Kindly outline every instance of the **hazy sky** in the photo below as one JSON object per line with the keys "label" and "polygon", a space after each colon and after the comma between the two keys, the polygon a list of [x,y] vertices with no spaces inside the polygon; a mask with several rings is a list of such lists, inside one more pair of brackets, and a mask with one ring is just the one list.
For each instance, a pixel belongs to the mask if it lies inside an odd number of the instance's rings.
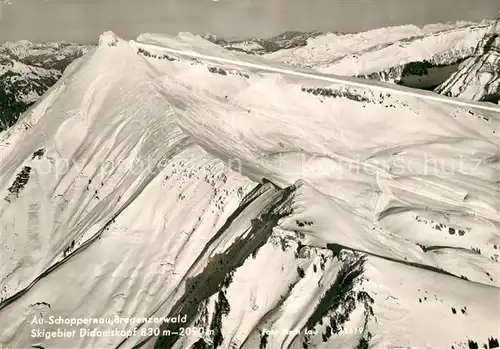
{"label": "hazy sky", "polygon": [[497,18],[500,7],[500,0],[222,0],[216,1],[210,0],[0,0],[0,3],[7,1],[11,4],[0,5],[0,43],[25,39],[36,41],[65,40],[80,42],[95,42],[102,32],[110,30],[127,39],[135,39],[140,32],[158,32],[175,34],[180,31],[188,31],[198,34],[211,33],[228,37],[248,37],[253,36],[268,37],[288,30],[359,31],[385,26],[413,23],[418,25],[459,20],[476,20]]}

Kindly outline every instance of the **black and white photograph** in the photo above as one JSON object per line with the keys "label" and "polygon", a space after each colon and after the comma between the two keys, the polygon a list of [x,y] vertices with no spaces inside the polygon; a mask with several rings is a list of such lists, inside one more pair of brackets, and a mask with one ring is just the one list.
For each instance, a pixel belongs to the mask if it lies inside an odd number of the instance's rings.
{"label": "black and white photograph", "polygon": [[500,349],[500,0],[0,0],[0,349]]}

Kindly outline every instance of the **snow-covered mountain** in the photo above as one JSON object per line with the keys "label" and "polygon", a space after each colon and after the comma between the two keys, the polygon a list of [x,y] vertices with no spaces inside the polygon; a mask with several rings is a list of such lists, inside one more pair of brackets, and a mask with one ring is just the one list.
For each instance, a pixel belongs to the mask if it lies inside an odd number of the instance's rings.
{"label": "snow-covered mountain", "polygon": [[452,75],[449,79],[437,88],[436,92],[452,96],[476,100],[490,101],[496,103],[500,103],[500,20],[497,26],[494,26],[491,31],[480,41],[473,56],[461,64],[458,71]]}
{"label": "snow-covered mountain", "polygon": [[20,115],[34,103],[61,77],[63,71],[70,63],[90,50],[91,46],[80,45],[63,42],[53,42],[38,44],[27,41],[8,42],[0,47],[0,130],[6,129],[15,123]]}
{"label": "snow-covered mountain", "polygon": [[470,102],[374,81],[321,74],[224,49],[198,37],[183,33],[175,37],[146,34],[129,43],[110,33],[104,33],[97,48],[68,67],[63,76],[10,130],[0,133],[0,164],[2,253],[1,260],[0,346],[20,348],[387,348],[473,348],[498,346],[499,253],[498,136],[500,109],[477,102]]}
{"label": "snow-covered mountain", "polygon": [[[413,25],[383,28],[357,33],[328,33],[324,34],[316,33],[291,36],[300,39],[291,44],[287,40],[288,45],[275,45],[275,38],[267,40],[255,40],[230,42],[211,36],[205,37],[224,47],[252,53],[256,52],[271,60],[301,67],[314,69],[323,73],[360,77],[397,83],[412,87],[432,90],[444,81],[458,69],[458,65],[473,54],[478,43],[497,21],[463,22],[427,25],[421,28]],[[268,43],[274,49],[264,49]]]}

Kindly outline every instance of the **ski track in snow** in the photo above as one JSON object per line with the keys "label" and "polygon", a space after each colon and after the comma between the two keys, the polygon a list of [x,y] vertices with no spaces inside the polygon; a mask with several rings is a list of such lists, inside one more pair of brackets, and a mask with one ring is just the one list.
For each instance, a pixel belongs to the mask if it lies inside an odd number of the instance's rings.
{"label": "ski track in snow", "polygon": [[493,104],[490,106],[483,103],[476,103],[465,100],[454,99],[441,95],[426,93],[409,89],[398,88],[388,85],[379,85],[365,80],[353,81],[353,79],[344,78],[337,76],[315,74],[286,69],[260,64],[251,63],[193,52],[185,51],[151,44],[139,43],[131,40],[131,44],[138,47],[149,48],[189,57],[199,58],[205,60],[221,63],[232,64],[243,67],[252,68],[289,75],[308,78],[335,83],[339,83],[344,85],[363,88],[369,87],[371,90],[391,93],[420,98],[433,101],[484,110],[500,112],[500,107]]}

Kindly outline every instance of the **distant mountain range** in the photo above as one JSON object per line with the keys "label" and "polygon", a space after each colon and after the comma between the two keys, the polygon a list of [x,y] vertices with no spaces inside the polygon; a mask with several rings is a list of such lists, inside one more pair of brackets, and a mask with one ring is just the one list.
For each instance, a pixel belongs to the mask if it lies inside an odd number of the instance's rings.
{"label": "distant mountain range", "polygon": [[432,90],[442,83],[452,74],[457,71],[459,64],[473,55],[477,45],[498,23],[498,21],[483,21],[479,23],[460,22],[452,24],[437,24],[420,27],[409,25],[377,29],[359,33],[341,35],[330,33],[318,36],[307,40],[307,44],[302,46],[278,51],[263,55],[268,59],[315,70],[322,73],[361,77],[395,83],[416,88]]}
{"label": "distant mountain range", "polygon": [[66,67],[77,58],[83,55],[90,50],[91,46],[62,42],[53,42],[38,44],[27,41],[20,41],[14,43],[8,42],[0,47],[0,131],[12,126],[23,112],[38,100],[61,76]]}
{"label": "distant mountain range", "polygon": [[[411,25],[383,28],[357,33],[346,33],[336,32],[322,33],[317,31],[305,32],[290,31],[267,39],[253,38],[242,40],[230,40],[207,34],[203,38],[228,50],[262,57],[268,60],[314,70],[323,73],[350,76],[390,82],[415,88],[431,90],[444,94],[478,100],[498,101],[498,40],[492,36],[500,21],[484,21],[479,23],[467,22],[428,25],[422,28]],[[9,42],[0,47],[0,131],[5,130],[16,122],[21,114],[37,101],[61,76],[67,66],[94,47],[90,45],[81,45],[65,42],[52,42],[41,44],[22,41],[14,43]]]}
{"label": "distant mountain range", "polygon": [[249,54],[263,55],[264,54],[286,49],[290,49],[307,45],[308,39],[323,35],[321,32],[317,31],[306,32],[288,31],[281,34],[267,39],[255,38],[240,40],[227,40],[211,34],[206,34],[203,38],[229,50],[237,51]]}

